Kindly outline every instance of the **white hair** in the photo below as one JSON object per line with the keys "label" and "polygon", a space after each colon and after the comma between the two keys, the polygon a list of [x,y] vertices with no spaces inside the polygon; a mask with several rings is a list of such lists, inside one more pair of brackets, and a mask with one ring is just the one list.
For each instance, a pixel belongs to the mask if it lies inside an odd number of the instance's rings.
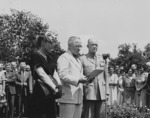
{"label": "white hair", "polygon": [[68,42],[68,46],[69,46],[73,45],[76,41],[77,40],[81,40],[80,37],[75,36],[71,36],[70,38],[69,36]]}

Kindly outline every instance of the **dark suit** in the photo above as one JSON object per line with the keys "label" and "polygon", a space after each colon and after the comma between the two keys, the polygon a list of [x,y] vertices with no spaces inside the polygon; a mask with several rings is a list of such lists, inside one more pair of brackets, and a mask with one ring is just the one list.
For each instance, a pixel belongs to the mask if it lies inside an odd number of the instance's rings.
{"label": "dark suit", "polygon": [[8,98],[7,96],[9,108],[9,115],[8,113],[9,117],[9,118],[13,118],[14,114],[14,104],[16,92],[16,88],[15,83],[17,79],[17,74],[14,72],[6,72],[5,74],[7,81],[7,86],[6,91]]}
{"label": "dark suit", "polygon": [[[27,114],[28,108],[28,98],[27,98],[29,94],[29,91],[33,89],[32,86],[33,88],[32,83],[32,79],[31,72],[24,71],[20,70],[22,71],[18,72],[18,80],[17,78],[16,84],[17,86],[16,87],[18,99],[18,110],[19,114],[17,115],[21,115],[23,112],[26,116],[28,113]],[[23,110],[24,108],[24,112]]]}

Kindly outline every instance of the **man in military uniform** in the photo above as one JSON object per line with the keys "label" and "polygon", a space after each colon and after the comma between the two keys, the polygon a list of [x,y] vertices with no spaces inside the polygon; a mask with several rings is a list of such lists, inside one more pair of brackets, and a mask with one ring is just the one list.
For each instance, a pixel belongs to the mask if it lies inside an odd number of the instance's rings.
{"label": "man in military uniform", "polygon": [[83,72],[85,76],[89,76],[90,73],[96,69],[99,69],[100,74],[94,78],[87,78],[90,79],[90,83],[89,84],[85,84],[84,89],[84,98],[83,111],[83,115],[82,113],[83,118],[105,118],[105,108],[106,92],[105,94],[106,81],[104,77],[104,64],[105,64],[103,59],[101,55],[96,54],[98,47],[98,41],[95,39],[89,39],[88,41],[88,45],[87,45],[89,52],[87,54],[80,57],[82,65],[83,65]]}

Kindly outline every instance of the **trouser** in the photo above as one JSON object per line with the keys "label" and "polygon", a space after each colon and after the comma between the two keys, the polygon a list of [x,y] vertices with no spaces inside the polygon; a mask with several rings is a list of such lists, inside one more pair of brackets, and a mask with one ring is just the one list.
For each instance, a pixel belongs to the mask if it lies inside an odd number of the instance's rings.
{"label": "trouser", "polygon": [[76,104],[64,103],[60,103],[60,118],[81,118],[82,106],[82,104]]}
{"label": "trouser", "polygon": [[27,104],[28,106],[27,101],[27,96],[24,96],[18,95],[18,107],[17,112],[18,110],[18,115],[21,116],[22,114],[27,115],[28,115],[27,110],[28,112],[27,107],[28,109]]}
{"label": "trouser", "polygon": [[27,108],[28,105],[27,100],[27,96],[22,95],[18,95],[17,98],[18,102],[17,100],[18,104],[17,102],[17,112],[18,116],[21,116],[23,114],[27,116],[28,115],[27,110],[28,112],[28,106]]}
{"label": "trouser", "polygon": [[33,96],[29,93],[27,97],[27,115],[28,117],[31,116],[31,111],[32,109],[31,106],[32,108],[31,104],[32,100],[31,102],[32,97]]}
{"label": "trouser", "polygon": [[82,118],[105,118],[105,101],[101,100],[95,101],[97,100],[85,100],[83,104],[83,111]]}
{"label": "trouser", "polygon": [[15,99],[15,95],[11,94],[9,94],[8,97],[8,103],[9,107],[8,116],[9,118],[13,118],[14,116],[14,105]]}

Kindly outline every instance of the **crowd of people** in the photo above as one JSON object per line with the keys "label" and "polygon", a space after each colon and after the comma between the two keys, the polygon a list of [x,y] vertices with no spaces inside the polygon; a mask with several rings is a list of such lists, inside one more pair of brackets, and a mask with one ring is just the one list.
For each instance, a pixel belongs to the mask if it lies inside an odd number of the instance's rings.
{"label": "crowd of people", "polygon": [[31,73],[30,66],[28,65],[24,62],[20,62],[20,63],[18,66],[16,62],[11,62],[4,65],[2,62],[0,65],[0,117],[6,116],[10,118],[13,118],[15,113],[18,117],[20,117],[26,114],[26,116],[29,112],[30,107],[29,107],[32,91],[33,93],[33,84],[34,82]]}
{"label": "crowd of people", "polygon": [[19,118],[24,115],[31,118],[56,118],[56,114],[61,118],[106,118],[106,106],[109,105],[133,104],[140,107],[145,106],[150,107],[150,74],[149,76],[150,65],[149,63],[145,64],[147,66],[139,66],[135,64],[131,65],[130,69],[126,69],[117,65],[114,67],[109,65],[108,57],[97,54],[98,46],[98,39],[90,38],[87,43],[88,53],[84,55],[79,56],[80,49],[82,48],[82,43],[80,38],[76,36],[71,36],[68,40],[68,50],[58,57],[57,63],[50,54],[53,49],[53,42],[51,38],[47,35],[39,35],[36,43],[38,48],[37,51],[32,54],[31,59],[30,65],[28,65],[23,61],[19,63],[12,62],[5,64],[0,63],[0,115],[5,115],[9,118],[14,118],[14,114]]}
{"label": "crowd of people", "polygon": [[130,68],[125,70],[123,67],[119,68],[116,65],[116,69],[113,67],[109,67],[109,88],[110,93],[108,103],[109,105],[116,104],[121,105],[124,103],[136,105],[138,107],[145,107],[150,108],[150,104],[149,103],[150,99],[149,82],[150,74],[149,76],[150,66],[148,62],[147,64],[138,66],[135,64],[131,65],[131,67]]}

